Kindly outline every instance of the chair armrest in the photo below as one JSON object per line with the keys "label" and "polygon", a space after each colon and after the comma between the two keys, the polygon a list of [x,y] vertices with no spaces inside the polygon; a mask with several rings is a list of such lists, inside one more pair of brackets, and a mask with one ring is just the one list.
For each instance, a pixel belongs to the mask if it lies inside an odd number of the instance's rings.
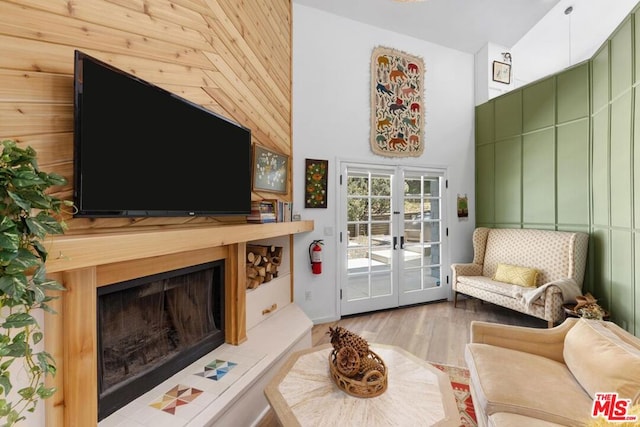
{"label": "chair armrest", "polygon": [[451,265],[452,273],[452,288],[455,292],[457,289],[457,280],[458,276],[478,276],[482,275],[482,264],[470,263],[455,263]]}
{"label": "chair armrest", "polygon": [[466,263],[455,263],[451,265],[454,276],[477,276],[482,275],[482,264]]}
{"label": "chair armrest", "polygon": [[568,277],[550,282],[547,291],[547,296],[549,296],[553,293],[562,293],[564,303],[575,301],[578,296],[582,295],[582,287],[572,278]]}
{"label": "chair armrest", "polygon": [[470,325],[471,329],[470,343],[482,343],[525,352],[542,356],[559,362],[564,363],[563,352],[564,340],[567,333],[579,319],[573,318],[569,318],[559,325],[552,328],[545,329],[501,324],[481,321],[472,321]]}
{"label": "chair armrest", "polygon": [[458,276],[478,276],[482,275],[482,264],[470,263],[455,263],[451,265],[452,273],[452,288],[455,292],[457,289],[457,280]]}

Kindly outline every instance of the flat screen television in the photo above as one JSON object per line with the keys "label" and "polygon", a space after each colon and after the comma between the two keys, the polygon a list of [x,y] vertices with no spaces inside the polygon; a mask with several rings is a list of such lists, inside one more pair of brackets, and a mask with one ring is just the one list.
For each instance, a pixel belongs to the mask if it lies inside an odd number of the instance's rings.
{"label": "flat screen television", "polygon": [[246,215],[250,213],[251,195],[251,130],[157,86],[77,50],[74,55],[74,200],[77,217],[157,217]]}

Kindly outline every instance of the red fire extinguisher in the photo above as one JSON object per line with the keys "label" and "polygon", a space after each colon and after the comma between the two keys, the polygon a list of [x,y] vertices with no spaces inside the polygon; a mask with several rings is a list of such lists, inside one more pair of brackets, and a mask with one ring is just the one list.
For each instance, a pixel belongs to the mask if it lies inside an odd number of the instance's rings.
{"label": "red fire extinguisher", "polygon": [[309,247],[309,254],[311,266],[313,274],[321,274],[322,270],[322,250],[323,240],[313,240]]}

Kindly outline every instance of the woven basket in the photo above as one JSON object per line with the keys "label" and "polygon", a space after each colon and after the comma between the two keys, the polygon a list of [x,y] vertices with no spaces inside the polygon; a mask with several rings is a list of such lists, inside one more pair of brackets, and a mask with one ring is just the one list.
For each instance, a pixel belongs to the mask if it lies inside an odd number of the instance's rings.
{"label": "woven basket", "polygon": [[332,350],[329,356],[330,375],[333,381],[339,389],[353,396],[367,398],[381,395],[387,388],[387,368],[383,360],[374,352],[369,349],[369,355],[377,361],[382,367],[383,372],[381,373],[376,370],[371,370],[360,378],[350,378],[344,375],[338,370],[336,362],[336,350]]}

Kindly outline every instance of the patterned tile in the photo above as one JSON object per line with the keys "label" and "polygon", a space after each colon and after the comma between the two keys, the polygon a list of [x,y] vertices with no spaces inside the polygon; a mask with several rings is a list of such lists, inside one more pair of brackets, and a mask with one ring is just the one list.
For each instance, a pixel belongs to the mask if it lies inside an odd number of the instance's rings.
{"label": "patterned tile", "polygon": [[202,392],[202,390],[197,389],[184,385],[178,384],[166,392],[156,400],[148,405],[150,406],[168,413],[175,415],[176,411],[179,406],[185,405],[191,402],[199,396]]}
{"label": "patterned tile", "polygon": [[218,381],[233,368],[238,365],[237,363],[223,360],[216,359],[209,363],[204,367],[204,371],[195,374],[195,375],[207,378],[213,380]]}
{"label": "patterned tile", "polygon": [[176,427],[184,427],[201,412],[266,356],[266,354],[258,354],[241,349],[229,348],[225,346],[205,356],[139,397],[100,422],[99,427],[121,426]]}

